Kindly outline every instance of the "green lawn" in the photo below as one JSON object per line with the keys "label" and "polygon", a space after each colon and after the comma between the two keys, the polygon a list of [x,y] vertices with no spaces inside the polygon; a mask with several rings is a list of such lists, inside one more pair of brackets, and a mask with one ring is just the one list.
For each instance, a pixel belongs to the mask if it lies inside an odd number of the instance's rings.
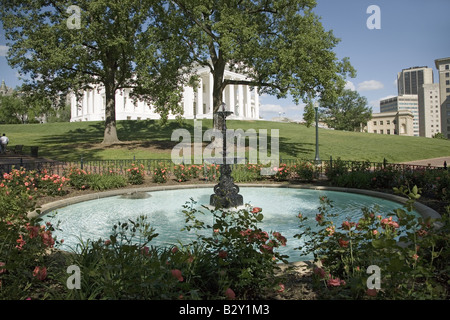
{"label": "green lawn", "polygon": [[[186,128],[193,134],[193,120],[186,120],[181,124],[170,120],[167,126],[161,127],[157,121],[118,121],[118,134],[123,144],[105,147],[100,144],[103,137],[103,122],[56,123],[44,124],[12,125],[1,125],[0,133],[5,133],[10,139],[10,148],[19,143],[26,146],[39,146],[39,156],[53,159],[66,160],[79,160],[82,155],[85,160],[118,159],[170,159],[171,150],[179,142],[170,140],[173,130],[177,128]],[[348,132],[319,129],[319,149],[321,159],[338,158],[345,160],[360,160],[381,161],[385,158],[390,162],[399,162],[446,156],[450,156],[450,141],[446,140],[417,137],[402,137],[398,136]],[[315,155],[315,129],[292,123],[281,123],[265,121],[227,121],[228,129],[255,129],[257,133],[262,129],[267,129],[270,136],[271,129],[279,129],[280,139],[280,158],[296,158],[313,159]],[[210,128],[212,124],[212,120],[202,120],[203,130]]]}

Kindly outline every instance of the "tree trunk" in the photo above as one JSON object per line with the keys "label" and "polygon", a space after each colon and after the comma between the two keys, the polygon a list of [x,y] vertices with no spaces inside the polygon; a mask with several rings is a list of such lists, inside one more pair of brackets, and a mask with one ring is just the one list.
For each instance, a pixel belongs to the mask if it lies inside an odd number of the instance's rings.
{"label": "tree trunk", "polygon": [[223,124],[222,117],[218,117],[217,112],[222,110],[222,99],[224,87],[223,86],[223,79],[225,68],[225,62],[221,59],[219,59],[214,66],[213,81],[213,128],[218,130],[222,130]]}
{"label": "tree trunk", "polygon": [[101,144],[109,145],[120,142],[117,135],[116,120],[115,97],[114,81],[113,83],[105,83],[105,94],[106,98],[105,117],[105,125],[104,138]]}

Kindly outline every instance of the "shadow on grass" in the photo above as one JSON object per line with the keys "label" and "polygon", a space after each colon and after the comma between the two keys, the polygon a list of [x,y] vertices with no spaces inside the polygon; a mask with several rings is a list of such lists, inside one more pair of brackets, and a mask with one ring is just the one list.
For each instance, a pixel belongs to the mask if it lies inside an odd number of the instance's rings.
{"label": "shadow on grass", "polygon": [[[135,121],[133,120],[117,121],[117,132],[120,143],[107,146],[102,145],[104,130],[104,122],[91,122],[82,128],[78,128],[57,134],[50,134],[36,140],[36,143],[39,147],[41,156],[51,159],[66,161],[79,161],[81,157],[86,160],[102,160],[103,158],[101,154],[103,150],[114,149],[121,149],[130,150],[138,148],[160,151],[170,151],[179,141],[171,141],[172,132],[177,129],[187,129],[193,135],[194,130],[193,121],[181,121],[183,122],[170,121],[165,125],[161,125],[160,121],[154,120]],[[206,121],[203,125],[202,132],[208,129]]]}
{"label": "shadow on grass", "polygon": [[[82,156],[84,160],[102,160],[104,157],[104,150],[118,150],[118,153],[137,149],[146,150],[150,153],[152,152],[159,153],[167,151],[169,154],[173,147],[179,143],[181,139],[175,141],[171,141],[172,133],[177,129],[186,129],[191,135],[192,142],[194,137],[194,124],[193,120],[185,120],[180,122],[174,121],[170,121],[165,125],[161,125],[160,121],[156,120],[146,120],[140,121],[126,120],[117,122],[117,132],[121,143],[108,146],[102,145],[104,130],[104,122],[91,122],[82,126],[84,127],[68,130],[63,133],[45,135],[36,141],[40,149],[39,153],[44,157],[51,159],[67,161],[79,161]],[[314,154],[315,147],[313,143],[301,143],[295,142],[288,138],[280,137],[279,142],[279,152],[282,157],[297,158],[307,158]],[[202,120],[202,138],[205,131],[212,127],[212,120]],[[267,148],[270,154],[272,142],[269,130],[269,135],[267,141]],[[258,138],[260,133],[256,129]],[[246,143],[248,147],[248,137]]]}

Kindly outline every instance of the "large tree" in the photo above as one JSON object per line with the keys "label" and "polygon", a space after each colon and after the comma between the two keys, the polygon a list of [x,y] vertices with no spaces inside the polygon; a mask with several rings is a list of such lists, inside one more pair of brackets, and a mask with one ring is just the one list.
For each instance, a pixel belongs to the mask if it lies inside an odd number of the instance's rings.
{"label": "large tree", "polygon": [[371,119],[372,115],[372,110],[368,105],[367,100],[364,96],[360,96],[357,91],[346,89],[336,100],[332,101],[322,100],[320,103],[320,118],[330,127],[338,130],[357,131]]}
{"label": "large tree", "polygon": [[[192,62],[209,67],[213,77],[213,108],[214,114],[220,109],[223,91],[227,85],[237,85],[241,84],[259,87],[260,92],[283,98],[291,96],[295,102],[308,101],[318,96],[331,100],[335,99],[345,84],[344,78],[348,75],[354,76],[354,70],[350,65],[348,59],[338,60],[333,50],[339,40],[333,36],[332,32],[324,30],[319,18],[313,11],[316,4],[313,0],[172,0],[167,8],[168,15],[172,17],[172,29],[177,31],[189,53]],[[225,67],[248,74],[248,80],[238,80],[224,79]],[[220,129],[220,123],[215,116],[215,127]]]}
{"label": "large tree", "polygon": [[134,88],[136,97],[154,103],[164,118],[169,112],[178,113],[181,90],[182,75],[179,71],[183,60],[178,48],[178,41],[170,31],[163,27],[164,22],[156,18],[164,18],[163,10],[164,3],[156,0],[1,0],[0,14],[9,44],[8,61],[12,67],[17,68],[28,77],[26,84],[29,91],[44,92],[48,96],[57,96],[70,90],[79,94],[83,90],[100,85],[105,88],[105,127],[103,143],[108,144],[118,142],[116,126],[115,94],[119,89]]}

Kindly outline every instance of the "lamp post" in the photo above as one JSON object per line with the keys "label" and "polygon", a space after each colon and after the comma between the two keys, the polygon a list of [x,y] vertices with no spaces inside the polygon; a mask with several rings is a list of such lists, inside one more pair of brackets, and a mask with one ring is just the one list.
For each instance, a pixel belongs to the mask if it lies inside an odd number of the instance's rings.
{"label": "lamp post", "polygon": [[318,128],[318,104],[317,100],[314,104],[315,113],[316,129],[316,146],[315,157],[315,161],[316,165],[320,164],[321,162],[319,155],[319,145]]}

